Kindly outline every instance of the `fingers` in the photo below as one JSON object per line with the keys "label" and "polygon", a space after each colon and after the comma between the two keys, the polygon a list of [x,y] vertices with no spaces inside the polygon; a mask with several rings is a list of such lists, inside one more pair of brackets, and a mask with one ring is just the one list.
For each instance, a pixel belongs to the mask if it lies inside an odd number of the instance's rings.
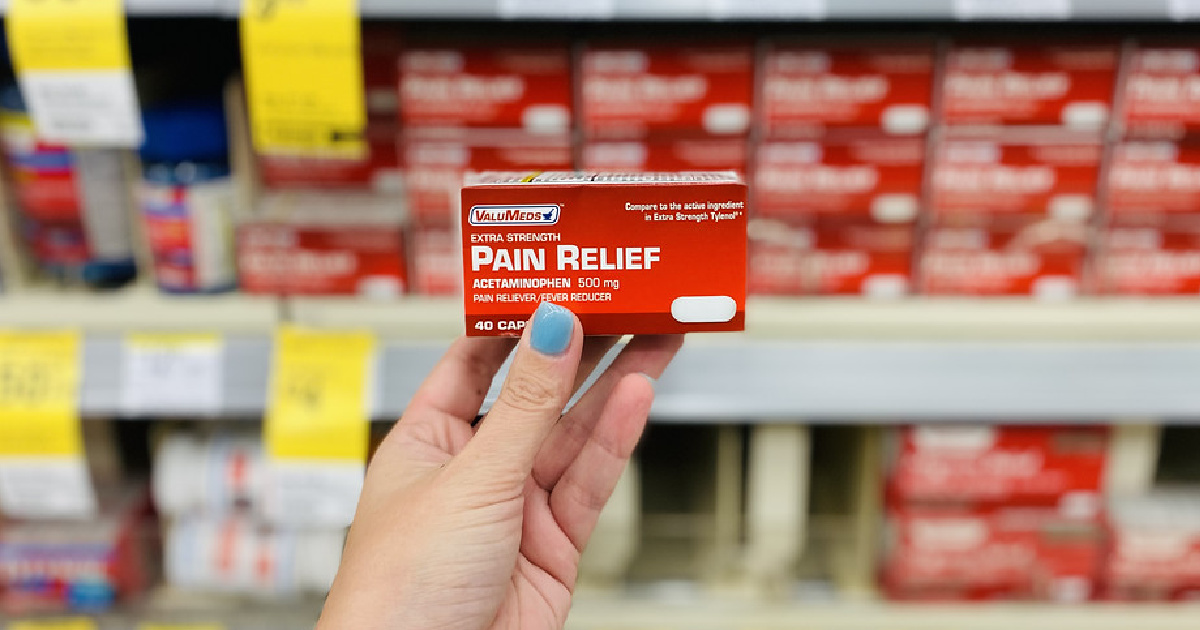
{"label": "fingers", "polygon": [[539,448],[570,398],[582,355],[583,331],[578,319],[567,309],[544,302],[531,319],[521,340],[498,398],[481,423],[477,432],[452,464],[468,475],[479,477],[479,482],[511,489],[519,494],[529,474]]}
{"label": "fingers", "polygon": [[638,372],[657,379],[677,353],[683,342],[683,335],[659,335],[655,336],[637,336],[627,345],[609,367],[552,430],[537,458],[533,472],[534,478],[543,489],[551,490],[572,463],[590,437],[618,382],[628,375]]}
{"label": "fingers", "polygon": [[417,391],[392,434],[409,437],[422,444],[428,444],[447,455],[454,455],[470,436],[469,426],[478,413],[495,375],[517,342],[510,338],[476,338],[460,337],[454,342]]}
{"label": "fingers", "polygon": [[577,550],[583,550],[595,527],[601,511],[611,495],[645,427],[654,394],[653,388],[648,378],[640,374],[631,374],[625,376],[615,385],[590,438],[582,445],[577,456],[562,475],[550,495],[550,507],[555,519]]}
{"label": "fingers", "polygon": [[584,383],[607,353],[619,340],[619,336],[598,336],[594,337],[587,337],[584,342],[583,351],[578,371],[571,392],[577,391]]}

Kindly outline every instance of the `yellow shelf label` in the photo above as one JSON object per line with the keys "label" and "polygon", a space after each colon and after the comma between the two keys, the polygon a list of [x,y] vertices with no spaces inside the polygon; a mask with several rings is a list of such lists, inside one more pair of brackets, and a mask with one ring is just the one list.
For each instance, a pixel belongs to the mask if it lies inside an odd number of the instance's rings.
{"label": "yellow shelf label", "polygon": [[76,332],[0,332],[0,456],[75,456],[83,453],[77,401],[80,379],[80,335]]}
{"label": "yellow shelf label", "polygon": [[256,149],[264,153],[354,158],[365,154],[364,128],[366,120],[361,61],[360,30],[356,0],[243,0],[240,24],[247,97],[252,137]]}
{"label": "yellow shelf label", "polygon": [[268,454],[275,459],[316,459],[365,461],[368,441],[369,413],[367,400],[375,342],[373,336],[364,332],[328,332],[286,327],[276,333],[270,398],[264,428]]}
{"label": "yellow shelf label", "polygon": [[41,138],[60,143],[135,146],[141,142],[143,133],[131,67],[125,19],[121,0],[10,0],[5,23],[13,66],[17,73],[26,106]]}
{"label": "yellow shelf label", "polygon": [[50,619],[40,619],[20,620],[11,622],[7,625],[8,630],[97,630],[97,624],[89,618],[78,617],[74,618]]}
{"label": "yellow shelf label", "polygon": [[126,69],[130,66],[124,13],[121,0],[10,0],[6,24],[12,60],[17,69],[22,72],[42,70],[66,71]]}

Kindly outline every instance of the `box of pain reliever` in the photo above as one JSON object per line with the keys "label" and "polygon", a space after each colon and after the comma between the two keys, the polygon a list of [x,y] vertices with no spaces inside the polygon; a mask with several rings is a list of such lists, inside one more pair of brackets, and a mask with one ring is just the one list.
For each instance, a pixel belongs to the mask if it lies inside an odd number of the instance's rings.
{"label": "box of pain reliever", "polygon": [[580,317],[586,335],[652,334],[743,330],[746,280],[746,186],[736,174],[721,172],[626,174],[547,172],[541,173],[484,173],[473,177],[462,189],[462,232],[466,329],[469,336],[519,335],[528,318],[542,300],[568,307]]}

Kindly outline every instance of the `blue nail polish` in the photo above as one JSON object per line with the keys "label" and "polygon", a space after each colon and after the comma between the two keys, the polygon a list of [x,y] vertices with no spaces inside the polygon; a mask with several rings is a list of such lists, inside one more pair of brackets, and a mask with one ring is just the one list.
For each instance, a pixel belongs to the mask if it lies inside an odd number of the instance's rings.
{"label": "blue nail polish", "polygon": [[541,302],[533,317],[530,334],[530,343],[533,348],[543,354],[556,355],[566,350],[570,343],[574,329],[575,319],[571,311],[561,306],[548,302]]}

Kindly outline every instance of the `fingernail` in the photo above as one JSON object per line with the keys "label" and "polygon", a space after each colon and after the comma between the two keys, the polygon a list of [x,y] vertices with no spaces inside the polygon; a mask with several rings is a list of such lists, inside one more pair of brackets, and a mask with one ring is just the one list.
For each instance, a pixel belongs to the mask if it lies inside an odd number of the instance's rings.
{"label": "fingernail", "polygon": [[566,350],[570,343],[575,326],[575,318],[571,311],[561,306],[548,302],[542,302],[534,314],[530,334],[530,345],[541,354],[556,355]]}

